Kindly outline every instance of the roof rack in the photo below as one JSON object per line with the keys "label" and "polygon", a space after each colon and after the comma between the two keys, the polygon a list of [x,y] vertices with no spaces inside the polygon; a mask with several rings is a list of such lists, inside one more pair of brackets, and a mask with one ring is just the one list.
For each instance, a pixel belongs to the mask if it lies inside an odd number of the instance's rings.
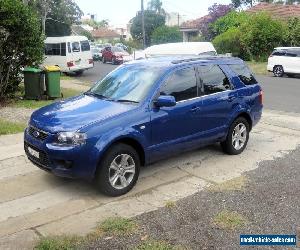
{"label": "roof rack", "polygon": [[198,57],[192,57],[183,59],[173,60],[172,62],[173,64],[177,64],[186,62],[190,62],[202,60],[211,60],[224,59],[228,59],[226,60],[230,59],[233,60],[231,59],[242,60],[236,57],[224,56],[200,56]]}

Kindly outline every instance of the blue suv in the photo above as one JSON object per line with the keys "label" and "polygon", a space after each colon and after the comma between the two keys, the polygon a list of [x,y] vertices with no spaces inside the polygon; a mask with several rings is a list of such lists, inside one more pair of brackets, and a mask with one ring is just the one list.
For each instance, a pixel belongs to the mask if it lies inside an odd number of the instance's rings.
{"label": "blue suv", "polygon": [[181,152],[197,148],[202,146],[219,142],[226,153],[233,155],[240,154],[246,147],[251,129],[260,119],[262,112],[262,90],[251,72],[241,59],[236,58],[214,57],[201,58],[160,58],[136,61],[122,65],[93,86],[90,90],[78,96],[51,104],[36,111],[32,115],[28,127],[25,132],[24,147],[28,158],[40,168],[61,177],[82,178],[95,181],[103,193],[112,196],[117,196],[127,193],[135,184],[139,175],[140,167]]}

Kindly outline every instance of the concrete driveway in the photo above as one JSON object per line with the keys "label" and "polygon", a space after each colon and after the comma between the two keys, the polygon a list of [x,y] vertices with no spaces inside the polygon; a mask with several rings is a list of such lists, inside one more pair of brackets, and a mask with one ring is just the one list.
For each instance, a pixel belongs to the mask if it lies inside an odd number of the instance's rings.
{"label": "concrete driveway", "polygon": [[269,160],[282,156],[297,147],[300,143],[300,115],[270,111],[265,111],[261,123],[252,130],[248,147],[245,152],[238,156],[229,156],[222,153],[218,144],[203,148],[168,159],[142,169],[140,178],[136,187],[127,195],[117,198],[104,197],[89,183],[73,180],[61,179],[44,172],[31,164],[24,155],[22,135],[0,136],[0,249],[30,249],[39,237],[48,235],[77,234],[82,235],[91,231],[98,222],[108,217],[117,216],[131,217],[146,212],[154,210],[165,205],[168,200],[174,201],[195,193],[212,184],[219,183],[239,176],[245,172],[257,168],[258,161]]}

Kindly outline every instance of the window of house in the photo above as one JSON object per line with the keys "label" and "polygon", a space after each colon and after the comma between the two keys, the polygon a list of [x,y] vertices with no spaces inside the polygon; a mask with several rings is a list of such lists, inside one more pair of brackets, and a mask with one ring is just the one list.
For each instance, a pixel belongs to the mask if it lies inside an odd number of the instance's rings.
{"label": "window of house", "polygon": [[86,51],[90,51],[90,46],[89,41],[82,41],[80,42],[81,46],[81,50],[82,52]]}
{"label": "window of house", "polygon": [[198,67],[199,72],[202,85],[201,89],[202,95],[207,95],[216,93],[231,89],[231,85],[227,77],[218,65],[203,65]]}
{"label": "window of house", "polygon": [[161,95],[169,95],[174,96],[177,102],[180,101],[189,99],[197,97],[197,86],[195,72],[194,68],[185,68],[187,69],[182,69],[178,70],[171,75],[164,86],[162,87],[161,91]]}
{"label": "window of house", "polygon": [[233,65],[229,65],[232,70],[236,73],[242,82],[246,85],[250,85],[257,84],[257,82],[253,74],[245,64],[235,64]]}

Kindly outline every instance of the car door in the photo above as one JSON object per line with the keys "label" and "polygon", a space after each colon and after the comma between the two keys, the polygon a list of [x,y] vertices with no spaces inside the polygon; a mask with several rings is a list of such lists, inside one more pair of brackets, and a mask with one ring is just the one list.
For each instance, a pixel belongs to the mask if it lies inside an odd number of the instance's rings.
{"label": "car door", "polygon": [[209,141],[220,138],[224,135],[224,129],[234,108],[237,103],[237,91],[234,90],[232,85],[229,79],[219,65],[211,64],[201,65],[197,67],[199,73],[201,84],[201,90],[200,94],[202,95],[201,120],[201,127],[203,138]]}
{"label": "car door", "polygon": [[284,69],[286,73],[300,73],[300,55],[299,51],[298,51],[294,49],[288,49],[286,53],[287,61],[287,65],[286,69]]}
{"label": "car door", "polygon": [[160,156],[164,156],[172,151],[181,150],[187,147],[192,141],[199,129],[198,121],[200,112],[201,102],[197,96],[198,88],[195,67],[188,67],[179,69],[172,73],[164,83],[160,89],[159,95],[171,95],[175,97],[176,101],[176,105],[172,107],[164,107],[158,108],[154,106],[151,111],[152,141],[152,156],[155,158],[160,158]]}

